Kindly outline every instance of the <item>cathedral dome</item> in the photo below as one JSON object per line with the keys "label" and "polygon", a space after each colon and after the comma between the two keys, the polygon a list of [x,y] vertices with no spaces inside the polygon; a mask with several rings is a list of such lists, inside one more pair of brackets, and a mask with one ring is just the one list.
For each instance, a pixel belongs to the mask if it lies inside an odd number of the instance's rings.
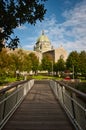
{"label": "cathedral dome", "polygon": [[37,43],[42,42],[50,42],[49,38],[44,34],[44,31],[42,31],[42,35],[37,39]]}
{"label": "cathedral dome", "polygon": [[38,38],[36,43],[34,47],[34,51],[42,52],[43,53],[44,52],[52,49],[51,43],[47,36],[43,33],[45,32],[43,30],[42,33],[40,37]]}

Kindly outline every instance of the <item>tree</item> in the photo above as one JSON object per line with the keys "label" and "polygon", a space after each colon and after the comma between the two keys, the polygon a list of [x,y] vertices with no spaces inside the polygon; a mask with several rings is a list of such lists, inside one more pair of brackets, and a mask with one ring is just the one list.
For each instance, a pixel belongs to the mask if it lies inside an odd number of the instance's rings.
{"label": "tree", "polygon": [[22,69],[22,61],[21,56],[18,55],[18,53],[14,53],[10,54],[10,72],[14,73],[15,75],[18,70],[19,73]]}
{"label": "tree", "polygon": [[9,70],[9,64],[10,58],[8,54],[6,49],[3,48],[1,52],[0,53],[0,77],[5,77]]}
{"label": "tree", "polygon": [[17,72],[21,72],[25,71],[29,72],[31,69],[31,62],[30,58],[23,50],[19,49],[17,50],[11,51],[13,52],[9,54],[10,58],[9,64],[10,68],[10,72],[14,73],[15,74]]}
{"label": "tree", "polygon": [[8,43],[6,42],[8,47],[14,49],[18,46],[19,40],[17,36],[16,36],[13,38],[9,35],[14,34],[14,29],[20,25],[25,24],[27,22],[31,24],[36,24],[36,22],[37,20],[42,21],[44,18],[44,14],[46,13],[46,9],[44,7],[44,2],[47,0],[0,0],[0,48],[1,50],[4,46],[3,41],[8,41],[9,38],[10,42]]}
{"label": "tree", "polygon": [[42,66],[43,70],[48,70],[46,71],[51,72],[52,70],[52,64],[53,60],[51,56],[52,55],[47,54],[43,57],[42,62]]}
{"label": "tree", "polygon": [[36,75],[37,73],[37,72],[39,65],[39,60],[35,54],[34,53],[30,53],[29,55],[31,62],[31,68],[33,72],[35,72]]}
{"label": "tree", "polygon": [[79,59],[80,57],[79,61],[79,65],[80,71],[81,73],[86,75],[86,52],[85,51],[81,51],[79,55]]}
{"label": "tree", "polygon": [[22,67],[22,71],[25,71],[30,72],[32,68],[31,65],[32,67],[32,62],[30,56],[26,54],[23,55]]}
{"label": "tree", "polygon": [[66,62],[67,69],[70,69],[68,70],[73,71],[73,67],[74,67],[74,71],[75,73],[79,72],[79,53],[76,51],[72,51],[69,55]]}
{"label": "tree", "polygon": [[59,58],[58,62],[57,63],[57,67],[59,71],[64,71],[65,69],[65,63],[63,59],[64,58]]}
{"label": "tree", "polygon": [[65,63],[63,59],[63,58],[60,57],[58,61],[56,61],[58,62],[54,64],[54,70],[56,73],[56,75],[58,71],[59,72],[62,74],[62,73],[65,69]]}

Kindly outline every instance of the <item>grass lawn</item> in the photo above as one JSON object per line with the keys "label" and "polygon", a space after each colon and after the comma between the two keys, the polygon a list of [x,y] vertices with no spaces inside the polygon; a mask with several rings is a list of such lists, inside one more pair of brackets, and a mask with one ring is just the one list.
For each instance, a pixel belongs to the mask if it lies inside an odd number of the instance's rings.
{"label": "grass lawn", "polygon": [[35,76],[32,76],[33,79],[39,79],[37,80],[46,79],[52,79],[61,80],[63,78],[59,78],[55,76],[48,76],[39,75]]}
{"label": "grass lawn", "polygon": [[[4,86],[9,84],[10,83],[15,82],[19,80],[24,80],[22,78],[16,79],[18,78],[7,77],[3,80],[0,80],[0,88],[2,88]],[[38,75],[34,76],[36,75],[32,76],[28,76],[27,79],[31,79],[31,78],[39,80],[46,79],[50,79],[61,80],[63,79],[56,76],[51,76],[53,75],[49,76]],[[80,90],[81,91],[86,93],[86,80],[81,80],[80,84],[76,85],[74,85],[76,89]],[[69,83],[69,85],[70,85],[70,84]],[[72,87],[72,86],[71,85],[71,87]]]}

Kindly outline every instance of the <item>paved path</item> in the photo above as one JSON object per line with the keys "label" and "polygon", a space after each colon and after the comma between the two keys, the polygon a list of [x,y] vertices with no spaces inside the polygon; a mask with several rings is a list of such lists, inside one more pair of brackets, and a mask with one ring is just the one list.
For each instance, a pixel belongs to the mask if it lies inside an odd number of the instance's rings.
{"label": "paved path", "polygon": [[55,97],[52,92],[47,81],[36,81],[33,87],[26,97],[25,99],[20,106],[13,115],[3,129],[4,130],[75,130],[72,126],[65,113],[61,107],[60,106],[58,102],[55,98]]}

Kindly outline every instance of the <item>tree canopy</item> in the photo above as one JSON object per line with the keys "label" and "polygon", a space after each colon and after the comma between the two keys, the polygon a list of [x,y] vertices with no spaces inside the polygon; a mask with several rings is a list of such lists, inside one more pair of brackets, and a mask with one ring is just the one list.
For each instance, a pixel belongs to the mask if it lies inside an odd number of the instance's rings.
{"label": "tree canopy", "polygon": [[76,76],[78,73],[79,73],[85,76],[86,78],[86,51],[82,51],[79,53],[76,51],[72,51],[69,55],[66,62],[67,69],[70,69],[68,70],[73,71],[73,66],[74,68],[74,72]]}
{"label": "tree canopy", "polygon": [[64,71],[65,69],[65,63],[63,59],[63,58],[60,57],[55,66],[56,66],[56,70],[60,71]]}
{"label": "tree canopy", "polygon": [[79,55],[79,65],[80,71],[83,75],[85,73],[86,76],[86,51],[81,51]]}
{"label": "tree canopy", "polygon": [[52,55],[47,54],[43,57],[42,62],[42,69],[44,70],[48,70],[46,71],[51,72],[52,70],[52,64],[53,60],[51,56]]}
{"label": "tree canopy", "polygon": [[39,60],[35,54],[34,53],[30,53],[29,55],[31,62],[31,68],[33,72],[35,72],[36,75],[38,68],[39,64]]}
{"label": "tree canopy", "polygon": [[[16,35],[13,39],[10,35],[14,33],[14,29],[19,26],[26,23],[26,22],[30,24],[36,24],[36,22],[37,20],[42,21],[44,18],[44,14],[46,13],[46,9],[44,7],[44,2],[47,0],[0,0],[0,48],[1,50],[4,46],[3,41],[4,41],[4,39],[7,44],[8,47],[14,49],[17,47],[19,42],[19,39]],[[9,40],[9,43],[6,42],[8,40]]]}
{"label": "tree canopy", "polygon": [[74,65],[74,70],[76,73],[79,72],[79,53],[76,51],[72,51],[69,55],[67,59],[66,64],[67,68],[71,71],[73,71],[73,67]]}

